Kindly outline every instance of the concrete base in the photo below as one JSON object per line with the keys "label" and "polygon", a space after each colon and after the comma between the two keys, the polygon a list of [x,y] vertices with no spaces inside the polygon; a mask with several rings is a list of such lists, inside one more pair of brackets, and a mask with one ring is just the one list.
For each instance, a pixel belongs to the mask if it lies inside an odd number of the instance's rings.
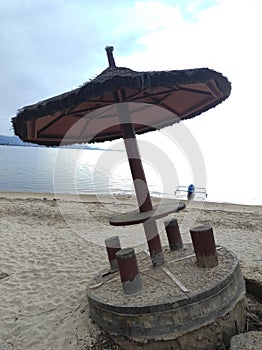
{"label": "concrete base", "polygon": [[[144,287],[139,294],[132,296],[123,295],[122,286],[118,274],[104,277],[99,276],[92,281],[87,289],[91,317],[105,331],[114,336],[114,340],[120,344],[126,349],[170,349],[189,350],[194,342],[194,349],[220,349],[216,345],[221,344],[221,350],[230,345],[230,340],[232,336],[244,330],[245,316],[245,288],[243,279],[236,256],[231,252],[222,247],[218,252],[219,265],[213,268],[201,268],[197,267],[192,245],[187,243],[184,248],[178,251],[171,251],[165,248],[165,265],[155,268],[151,267],[150,258],[143,251],[137,255],[138,264]],[[171,279],[163,270],[164,266],[175,278]]]}
{"label": "concrete base", "polygon": [[[140,339],[140,341],[118,335],[114,335],[114,342],[126,350],[188,350],[194,349],[195,350],[226,350],[230,345],[230,339],[239,332],[243,332],[245,327],[245,317],[246,301],[245,298],[239,301],[231,311],[224,316],[218,318],[213,322],[205,326],[190,332],[184,334],[174,339],[165,339],[165,336],[161,341],[159,338],[150,340]],[[235,348],[233,348],[239,350],[241,349]]]}

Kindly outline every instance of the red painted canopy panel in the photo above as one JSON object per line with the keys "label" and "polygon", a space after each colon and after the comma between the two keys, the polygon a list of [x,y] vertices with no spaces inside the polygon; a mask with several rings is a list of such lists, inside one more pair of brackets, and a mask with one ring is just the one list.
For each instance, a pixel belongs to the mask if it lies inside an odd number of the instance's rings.
{"label": "red painted canopy panel", "polygon": [[222,74],[206,68],[183,70],[144,72],[136,72],[126,68],[117,67],[112,65],[95,78],[77,89],[21,109],[12,120],[15,133],[24,141],[47,145],[54,145],[80,143],[101,142],[122,137],[121,132],[117,103],[128,103],[131,119],[135,127],[135,132],[139,134],[158,129],[171,125],[185,119],[191,118],[219,104],[229,96],[231,89],[231,84]]}

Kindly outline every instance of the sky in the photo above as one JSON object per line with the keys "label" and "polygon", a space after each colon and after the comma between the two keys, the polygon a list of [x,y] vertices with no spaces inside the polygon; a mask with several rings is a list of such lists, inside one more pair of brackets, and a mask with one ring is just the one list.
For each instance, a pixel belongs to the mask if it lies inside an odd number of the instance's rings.
{"label": "sky", "polygon": [[13,134],[10,120],[22,107],[73,89],[93,78],[108,66],[104,48],[108,45],[113,45],[116,64],[139,71],[148,70],[168,70],[206,67],[222,73],[232,82],[232,91],[230,97],[219,106],[191,120],[184,122],[201,150],[206,166],[210,184],[219,190],[223,186],[234,195],[240,188],[250,197],[262,198],[262,190],[259,184],[262,174],[260,162],[262,117],[260,105],[261,101],[260,86],[262,79],[261,67],[262,55],[260,47],[262,28],[262,0],[164,0],[160,1],[82,0],[0,0],[0,69],[1,73],[0,94],[0,134],[9,135]]}

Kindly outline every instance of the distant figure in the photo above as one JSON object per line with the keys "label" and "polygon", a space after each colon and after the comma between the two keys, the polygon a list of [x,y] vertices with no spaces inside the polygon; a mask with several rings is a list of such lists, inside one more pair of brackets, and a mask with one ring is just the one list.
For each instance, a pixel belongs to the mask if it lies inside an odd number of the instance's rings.
{"label": "distant figure", "polygon": [[194,198],[195,190],[195,186],[192,184],[191,183],[188,187],[187,196],[188,200],[190,200]]}

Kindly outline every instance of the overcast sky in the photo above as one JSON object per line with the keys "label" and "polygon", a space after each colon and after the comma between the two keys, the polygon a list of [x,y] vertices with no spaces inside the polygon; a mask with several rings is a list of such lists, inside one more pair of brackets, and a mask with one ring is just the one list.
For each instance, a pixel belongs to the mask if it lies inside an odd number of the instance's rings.
{"label": "overcast sky", "polygon": [[150,70],[181,69],[207,67],[223,73],[232,83],[232,92],[230,97],[219,106],[191,120],[185,122],[199,144],[207,164],[213,164],[207,168],[211,178],[219,178],[224,184],[233,183],[237,177],[246,189],[250,184],[259,183],[261,176],[260,154],[261,148],[261,83],[262,79],[261,66],[262,0],[164,0],[158,1],[108,0],[0,0],[0,68],[1,72],[0,95],[0,134],[12,135],[10,119],[22,107],[75,88],[98,74],[108,66],[104,49],[105,45],[113,45],[116,64],[120,66],[126,66],[134,70]]}

